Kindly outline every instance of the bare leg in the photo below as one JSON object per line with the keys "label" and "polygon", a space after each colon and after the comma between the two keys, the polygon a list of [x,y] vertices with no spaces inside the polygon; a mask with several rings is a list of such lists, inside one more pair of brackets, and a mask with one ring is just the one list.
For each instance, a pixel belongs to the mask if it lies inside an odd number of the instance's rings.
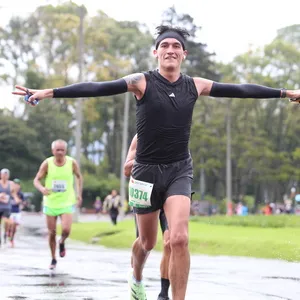
{"label": "bare leg", "polygon": [[142,281],[142,276],[143,268],[150,252],[156,244],[157,237],[158,223],[158,217],[159,211],[158,211],[147,214],[138,214],[136,215],[139,232],[139,236],[133,244],[132,251],[132,257],[133,275],[137,281]]}
{"label": "bare leg", "polygon": [[160,266],[161,278],[169,279],[169,264],[171,252],[170,246],[169,235],[169,230],[166,230],[164,233],[163,238],[163,242],[164,244],[162,257]]}
{"label": "bare leg", "polygon": [[17,227],[18,225],[14,220],[11,226],[10,239],[12,244],[12,248],[14,244],[14,237],[17,230]]}
{"label": "bare leg", "polygon": [[62,231],[61,238],[59,242],[59,251],[60,257],[64,257],[66,255],[66,251],[65,246],[64,244],[70,233],[72,224],[72,214],[62,214],[61,217]]}
{"label": "bare leg", "polygon": [[7,235],[10,240],[11,240],[13,229],[14,222],[13,219],[8,218],[7,221]]}
{"label": "bare leg", "polygon": [[10,232],[11,220],[8,218],[4,218],[4,225],[5,231],[7,235],[8,238],[10,236]]}
{"label": "bare leg", "polygon": [[47,225],[48,231],[49,245],[51,253],[52,259],[56,259],[56,225],[57,217],[53,216],[48,216],[48,215],[46,216],[47,220]]}
{"label": "bare leg", "polygon": [[64,214],[62,215],[61,216],[61,220],[62,232],[61,236],[60,243],[64,243],[66,239],[67,239],[70,234],[71,230],[73,215],[71,214]]}
{"label": "bare leg", "polygon": [[169,274],[172,290],[173,300],[185,300],[188,278],[190,267],[190,256],[188,246],[188,224],[190,212],[190,198],[182,195],[176,195],[168,198],[165,203],[164,208],[166,214],[170,232],[170,246],[171,250]]}
{"label": "bare leg", "polygon": [[4,243],[8,242],[7,241],[7,237],[8,238],[10,237],[11,225],[11,221],[10,219],[5,217],[4,219],[3,217],[4,223]]}

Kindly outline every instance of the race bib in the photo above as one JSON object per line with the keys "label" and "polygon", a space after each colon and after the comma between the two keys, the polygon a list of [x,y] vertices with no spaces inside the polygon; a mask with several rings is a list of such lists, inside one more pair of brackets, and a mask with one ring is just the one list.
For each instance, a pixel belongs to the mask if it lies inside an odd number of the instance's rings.
{"label": "race bib", "polygon": [[129,183],[129,205],[136,208],[146,208],[151,206],[151,200],[150,202],[153,187],[152,183],[145,182],[137,180],[131,177]]}
{"label": "race bib", "polygon": [[65,192],[67,188],[67,185],[66,181],[60,180],[53,180],[52,183],[52,191],[55,192]]}

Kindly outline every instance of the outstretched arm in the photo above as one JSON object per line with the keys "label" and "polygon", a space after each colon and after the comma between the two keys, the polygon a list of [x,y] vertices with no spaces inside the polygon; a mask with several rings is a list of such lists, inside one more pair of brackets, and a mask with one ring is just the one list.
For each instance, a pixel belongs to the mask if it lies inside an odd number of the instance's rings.
{"label": "outstretched arm", "polygon": [[242,84],[220,83],[197,77],[194,80],[199,95],[210,96],[214,97],[235,98],[285,98],[287,97],[294,100],[300,100],[300,90],[295,90],[277,89],[255,84]]}
{"label": "outstretched arm", "polygon": [[17,85],[16,87],[19,91],[11,92],[15,95],[23,96],[30,95],[28,102],[33,106],[35,100],[42,100],[48,98],[76,98],[93,97],[108,96],[131,92],[138,96],[144,93],[145,83],[145,79],[144,74],[140,73],[135,73],[116,80],[99,82],[83,82],[70,85],[58,88],[50,89],[39,90],[29,89],[25,87]]}
{"label": "outstretched arm", "polygon": [[137,143],[137,133],[132,140],[131,144],[128,151],[126,159],[124,166],[124,173],[126,177],[128,177],[130,176],[134,161],[136,153]]}

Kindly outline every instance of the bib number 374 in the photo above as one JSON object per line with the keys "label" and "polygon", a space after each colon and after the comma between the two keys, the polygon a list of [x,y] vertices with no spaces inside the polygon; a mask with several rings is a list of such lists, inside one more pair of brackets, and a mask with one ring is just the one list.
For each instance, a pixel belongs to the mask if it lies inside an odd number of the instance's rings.
{"label": "bib number 374", "polygon": [[146,208],[151,206],[151,197],[153,186],[153,184],[151,183],[146,182],[137,180],[131,177],[129,183],[129,205],[133,207],[140,208]]}

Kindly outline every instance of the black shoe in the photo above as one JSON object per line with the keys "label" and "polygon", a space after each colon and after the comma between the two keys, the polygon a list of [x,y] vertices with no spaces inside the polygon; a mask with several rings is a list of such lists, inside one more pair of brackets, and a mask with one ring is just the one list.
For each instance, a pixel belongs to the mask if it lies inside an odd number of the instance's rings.
{"label": "black shoe", "polygon": [[160,293],[157,300],[172,300],[167,296],[162,296]]}
{"label": "black shoe", "polygon": [[59,241],[59,251],[60,257],[64,257],[66,254],[66,252],[64,243],[60,243]]}
{"label": "black shoe", "polygon": [[56,259],[52,259],[51,263],[49,267],[50,270],[54,270],[56,268],[57,260]]}

